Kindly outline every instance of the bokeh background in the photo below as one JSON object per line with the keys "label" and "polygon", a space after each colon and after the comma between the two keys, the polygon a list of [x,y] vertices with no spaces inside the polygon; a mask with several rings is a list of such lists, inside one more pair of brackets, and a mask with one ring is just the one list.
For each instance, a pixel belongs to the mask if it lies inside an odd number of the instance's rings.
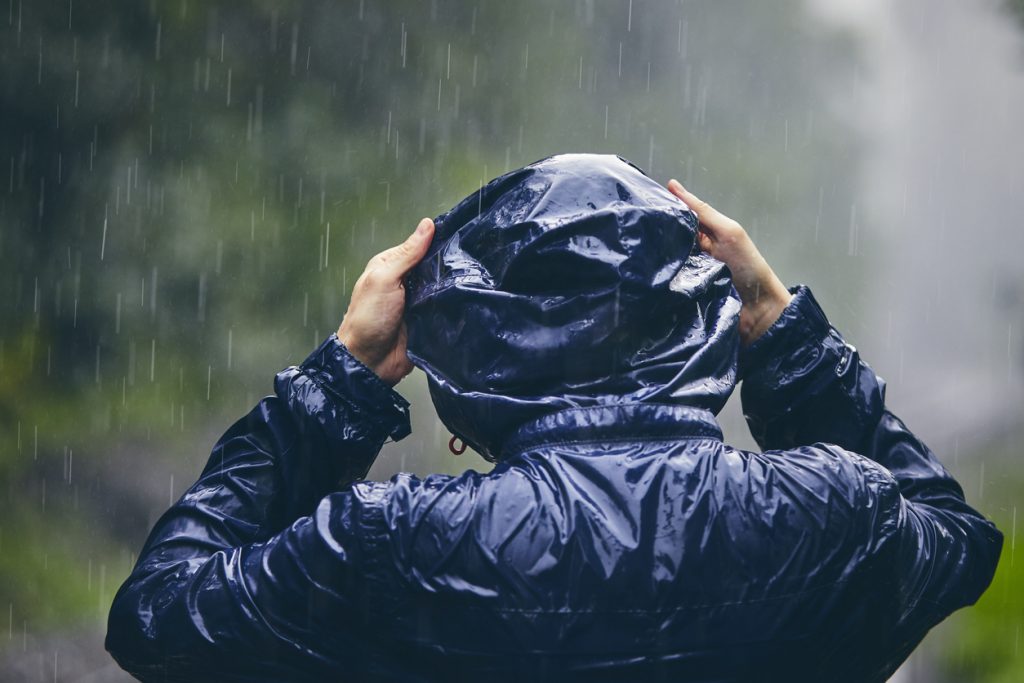
{"label": "bokeh background", "polygon": [[[1024,681],[1024,550],[1017,550],[1018,506],[1024,499],[1024,233],[1021,204],[1024,187],[1024,3],[1020,0],[655,0],[468,2],[445,0],[255,0],[245,3],[205,0],[0,0],[0,679],[7,681],[118,681],[126,679],[102,650],[106,613],[152,522],[197,476],[216,438],[264,394],[278,369],[297,363],[340,323],[353,282],[370,256],[402,239],[423,215],[437,215],[499,173],[561,151],[617,152],[662,181],[674,177],[743,223],[786,283],[810,283],[833,322],[888,382],[888,402],[962,480],[968,499],[998,523],[1007,538],[997,578],[983,599],[936,628],[894,679],[898,681]],[[488,468],[473,452],[451,456],[420,372],[397,387],[412,403],[414,434],[383,451],[370,476]],[[720,417],[729,440],[752,449],[737,398]]]}

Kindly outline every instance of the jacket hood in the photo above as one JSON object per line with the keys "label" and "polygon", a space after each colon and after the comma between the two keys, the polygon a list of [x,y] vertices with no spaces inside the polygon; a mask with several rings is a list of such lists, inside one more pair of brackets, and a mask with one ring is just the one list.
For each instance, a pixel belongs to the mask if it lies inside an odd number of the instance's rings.
{"label": "jacket hood", "polygon": [[546,158],[493,180],[437,219],[434,239],[424,259],[409,274],[405,280],[409,359],[425,372],[438,416],[449,430],[491,462],[512,454],[502,452],[502,444],[521,425],[552,411],[599,405],[635,403],[680,404],[719,412],[735,387],[740,303],[726,265],[701,252],[696,242],[697,217],[686,205],[628,161],[615,155],[567,154]]}

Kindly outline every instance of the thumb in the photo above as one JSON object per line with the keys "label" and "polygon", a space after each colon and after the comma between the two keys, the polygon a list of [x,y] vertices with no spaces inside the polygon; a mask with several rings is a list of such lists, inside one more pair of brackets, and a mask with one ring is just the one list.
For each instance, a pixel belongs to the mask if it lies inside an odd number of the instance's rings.
{"label": "thumb", "polygon": [[422,218],[415,231],[402,243],[380,253],[377,257],[380,270],[388,277],[397,280],[401,278],[424,257],[431,243],[435,227],[433,221],[429,218]]}

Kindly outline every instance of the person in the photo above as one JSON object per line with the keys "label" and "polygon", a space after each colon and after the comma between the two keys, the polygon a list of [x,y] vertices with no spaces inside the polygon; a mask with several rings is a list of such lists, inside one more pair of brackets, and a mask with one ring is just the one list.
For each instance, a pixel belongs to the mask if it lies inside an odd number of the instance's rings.
{"label": "person", "polygon": [[[466,680],[882,681],[889,677],[932,627],[956,609],[974,603],[991,582],[1002,545],[1002,533],[965,501],[962,489],[931,451],[884,405],[885,383],[831,325],[806,284],[785,288],[742,227],[672,181],[665,189],[623,158],[581,154],[552,156],[494,180],[434,222],[425,218],[404,242],[373,257],[358,280],[339,328],[302,363],[276,375],[275,390],[222,436],[197,482],[159,519],[111,607],[106,647],[122,667],[143,681]],[[460,439],[496,465],[488,472],[362,480],[383,443],[409,434],[409,403],[392,388],[416,366],[424,370],[439,419]],[[725,446],[715,416],[740,380],[744,414],[762,453]]]}

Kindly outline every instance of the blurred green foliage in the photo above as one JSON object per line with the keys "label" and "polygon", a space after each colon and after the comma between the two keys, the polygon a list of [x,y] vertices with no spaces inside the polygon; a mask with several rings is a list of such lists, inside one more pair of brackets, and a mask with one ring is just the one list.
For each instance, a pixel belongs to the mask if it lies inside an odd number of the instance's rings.
{"label": "blurred green foliage", "polygon": [[1024,481],[1019,464],[1019,445],[1024,437],[1024,433],[1016,433],[995,444],[985,456],[986,461],[995,464],[994,470],[985,480],[985,500],[992,511],[991,519],[1004,534],[1004,546],[996,574],[990,587],[974,606],[956,614],[942,634],[942,646],[938,653],[943,671],[951,681],[976,681],[988,683],[1014,683],[1024,680],[1024,559],[1017,537],[1018,525],[1023,521],[1018,505],[1024,486]]}

